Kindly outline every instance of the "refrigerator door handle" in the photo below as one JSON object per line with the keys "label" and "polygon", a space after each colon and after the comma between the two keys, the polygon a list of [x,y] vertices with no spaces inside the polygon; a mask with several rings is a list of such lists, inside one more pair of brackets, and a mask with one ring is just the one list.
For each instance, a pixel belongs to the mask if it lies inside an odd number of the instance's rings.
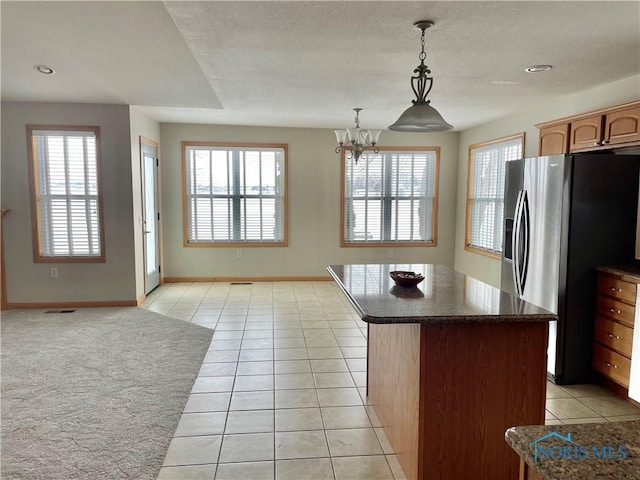
{"label": "refrigerator door handle", "polygon": [[523,191],[519,191],[516,202],[514,217],[514,223],[512,235],[512,250],[513,254],[512,267],[515,288],[517,296],[521,296],[522,292],[521,288],[520,259],[520,231],[522,224],[522,201]]}
{"label": "refrigerator door handle", "polygon": [[530,222],[529,199],[527,191],[524,189],[522,197],[522,212],[523,230],[522,251],[522,255],[520,263],[520,290],[523,294],[526,284],[529,263],[530,249]]}

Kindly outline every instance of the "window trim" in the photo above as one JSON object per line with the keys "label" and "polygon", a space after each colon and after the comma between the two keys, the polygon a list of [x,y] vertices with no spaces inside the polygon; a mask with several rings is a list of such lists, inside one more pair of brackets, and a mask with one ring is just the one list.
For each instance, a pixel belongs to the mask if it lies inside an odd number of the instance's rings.
{"label": "window trim", "polygon": [[342,149],[341,156],[341,172],[340,181],[341,185],[340,220],[340,246],[345,248],[382,247],[437,247],[437,241],[438,212],[439,192],[440,150],[440,146],[396,147],[384,146],[386,147],[378,147],[380,152],[388,151],[392,152],[409,151],[417,152],[426,151],[435,152],[435,161],[434,172],[435,176],[432,218],[432,224],[433,240],[426,242],[405,241],[367,242],[345,242],[345,198],[346,194],[345,187],[346,163],[346,149]]}
{"label": "window trim", "polygon": [[[183,247],[193,248],[230,247],[236,248],[245,247],[251,248],[254,247],[288,247],[288,241],[288,144],[270,143],[223,142],[189,141],[181,141],[182,156],[183,216]],[[199,146],[206,147],[253,148],[279,148],[283,149],[284,155],[284,179],[283,208],[283,240],[271,242],[247,241],[236,241],[230,242],[226,241],[216,242],[190,242],[188,232],[188,206],[187,147],[197,147]]]}
{"label": "window trim", "polygon": [[[27,152],[31,209],[33,257],[35,263],[106,263],[106,256],[102,178],[102,157],[100,126],[71,125],[28,124],[26,128],[27,140]],[[96,149],[96,171],[100,252],[100,256],[86,256],[78,255],[56,256],[44,255],[42,251],[41,238],[40,234],[42,221],[40,211],[38,207],[40,197],[37,182],[40,173],[36,147],[33,132],[38,130],[63,131],[89,131],[94,133]]]}
{"label": "window trim", "polygon": [[473,181],[475,176],[475,170],[472,155],[472,150],[517,139],[520,139],[522,144],[522,154],[524,157],[525,147],[526,132],[511,135],[475,144],[469,145],[468,150],[467,178],[466,201],[465,232],[464,249],[468,252],[485,256],[495,259],[502,259],[502,252],[495,252],[470,245],[471,235],[471,224],[472,220],[471,215],[472,210],[471,206],[472,198]]}

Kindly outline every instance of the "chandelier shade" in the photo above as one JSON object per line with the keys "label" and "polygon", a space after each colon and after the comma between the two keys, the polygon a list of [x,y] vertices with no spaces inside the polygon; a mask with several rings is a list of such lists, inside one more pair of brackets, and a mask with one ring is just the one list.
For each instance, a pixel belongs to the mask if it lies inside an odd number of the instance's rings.
{"label": "chandelier shade", "polygon": [[371,130],[361,129],[359,123],[359,113],[363,108],[353,108],[356,114],[354,127],[338,130],[334,130],[338,145],[334,152],[339,153],[343,150],[350,151],[356,163],[363,152],[367,150],[372,150],[377,154],[379,150],[377,146],[381,132],[381,130]]}
{"label": "chandelier shade", "polygon": [[414,26],[422,31],[421,38],[422,51],[419,55],[420,64],[414,70],[414,74],[411,78],[411,84],[413,91],[416,95],[416,99],[412,100],[413,105],[404,111],[395,123],[388,127],[390,130],[410,132],[433,132],[451,130],[453,126],[446,122],[438,111],[430,105],[430,101],[427,97],[431,90],[433,85],[433,78],[430,76],[431,72],[428,66],[423,63],[426,57],[425,48],[425,30],[433,25],[432,21],[424,20],[415,23]]}

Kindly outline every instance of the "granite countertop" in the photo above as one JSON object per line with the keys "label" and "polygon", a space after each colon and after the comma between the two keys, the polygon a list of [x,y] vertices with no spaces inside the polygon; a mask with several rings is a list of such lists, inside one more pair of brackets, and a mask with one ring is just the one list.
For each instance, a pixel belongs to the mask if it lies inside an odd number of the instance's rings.
{"label": "granite countertop", "polygon": [[614,266],[604,265],[596,266],[596,270],[602,272],[617,275],[623,280],[635,283],[640,283],[640,267],[634,265]]}
{"label": "granite countertop", "polygon": [[[545,480],[582,480],[595,478],[610,479],[640,479],[640,421],[560,425],[512,427],[506,431],[505,438],[507,442],[529,466]],[[602,455],[603,450],[608,458],[598,458],[597,454]],[[537,450],[538,460],[534,459]]]}
{"label": "granite countertop", "polygon": [[[326,268],[365,321],[371,323],[404,323],[529,322],[557,320],[557,316],[547,311],[504,292],[490,285],[441,265],[429,264],[360,264],[356,265],[333,265]],[[388,273],[395,270],[411,271],[425,275],[425,279],[415,288],[396,287]]]}

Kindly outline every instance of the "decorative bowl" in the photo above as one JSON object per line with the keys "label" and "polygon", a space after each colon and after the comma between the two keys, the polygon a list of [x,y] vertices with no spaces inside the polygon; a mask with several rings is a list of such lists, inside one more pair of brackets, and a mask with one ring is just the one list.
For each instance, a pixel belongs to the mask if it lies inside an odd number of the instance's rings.
{"label": "decorative bowl", "polygon": [[390,274],[391,277],[398,286],[405,287],[415,287],[424,280],[424,276],[418,273],[407,271],[391,271]]}

